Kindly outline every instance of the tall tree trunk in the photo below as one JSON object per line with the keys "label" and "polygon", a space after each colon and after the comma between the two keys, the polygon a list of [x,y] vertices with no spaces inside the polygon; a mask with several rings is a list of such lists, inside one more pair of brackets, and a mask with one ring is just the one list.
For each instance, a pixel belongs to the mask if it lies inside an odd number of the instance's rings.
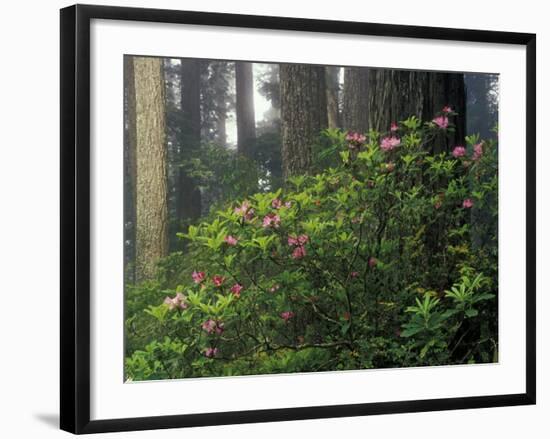
{"label": "tall tree trunk", "polygon": [[225,147],[227,144],[227,140],[226,125],[227,115],[226,111],[220,111],[218,115],[217,126],[217,134],[219,146],[220,145]]}
{"label": "tall tree trunk", "polygon": [[253,149],[256,137],[255,122],[254,99],[254,88],[252,63],[244,62],[235,62],[236,86],[236,114],[237,124],[238,152],[246,157],[253,157]]}
{"label": "tall tree trunk", "polygon": [[136,107],[136,265],[138,280],[151,278],[155,274],[156,264],[160,258],[166,255],[168,247],[167,176],[165,132],[166,123],[165,118],[165,88],[161,58],[143,57],[134,57]]}
{"label": "tall tree trunk", "polygon": [[285,180],[291,176],[306,173],[310,170],[312,163],[312,146],[317,139],[320,131],[328,126],[326,98],[326,90],[324,68],[316,66],[291,64],[280,64],[280,83],[282,134],[282,162],[283,176]]}
{"label": "tall tree trunk", "polygon": [[344,72],[344,105],[343,109],[344,127],[347,130],[363,133],[367,132],[369,127],[369,103],[367,98],[367,94],[369,75],[369,69],[360,67],[347,67]]}
{"label": "tall tree trunk", "polygon": [[[126,219],[125,230],[125,242],[130,242],[127,252],[127,261],[134,261],[136,254],[135,250],[136,242],[136,174],[137,163],[136,160],[136,99],[134,73],[134,64],[132,56],[126,55],[124,58],[124,73],[126,116],[124,136],[125,156],[126,168],[125,199],[124,199]],[[134,282],[136,274],[134,265],[131,277]]]}
{"label": "tall tree trunk", "polygon": [[329,66],[325,68],[326,82],[326,93],[327,105],[328,127],[330,128],[340,128],[339,101],[339,79],[340,67]]}
{"label": "tall tree trunk", "polygon": [[433,152],[449,151],[455,144],[463,142],[465,131],[465,94],[464,79],[462,74],[454,74],[414,71],[404,71],[388,69],[369,69],[368,87],[369,127],[380,132],[387,132],[390,128],[390,124],[407,118],[414,115],[424,121],[429,121],[446,105],[450,105],[459,115],[451,121],[457,126],[454,133],[446,132],[447,136],[436,140],[431,146]]}
{"label": "tall tree trunk", "polygon": [[[180,136],[179,157],[180,162],[187,160],[200,148],[201,134],[201,112],[200,89],[200,61],[193,59],[181,59],[181,101],[182,123]],[[182,222],[198,219],[201,214],[201,192],[195,179],[187,175],[185,169],[180,167],[177,178],[178,182],[176,196],[176,217]]]}

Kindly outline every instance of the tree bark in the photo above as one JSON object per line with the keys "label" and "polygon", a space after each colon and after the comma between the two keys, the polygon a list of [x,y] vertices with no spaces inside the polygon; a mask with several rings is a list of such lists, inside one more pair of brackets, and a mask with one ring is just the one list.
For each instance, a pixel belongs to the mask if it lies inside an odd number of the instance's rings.
{"label": "tree bark", "polygon": [[431,146],[433,152],[449,151],[453,146],[464,141],[465,129],[465,94],[464,79],[462,74],[455,74],[413,71],[404,71],[388,69],[369,69],[369,76],[367,90],[369,113],[368,127],[383,133],[389,131],[391,123],[400,121],[414,115],[423,121],[430,121],[444,106],[449,105],[459,114],[452,121],[456,126],[456,131],[452,133],[448,132],[446,138],[437,139]]}
{"label": "tree bark", "polygon": [[343,110],[344,122],[344,129],[364,133],[368,131],[369,125],[369,103],[367,97],[368,82],[369,76],[369,72],[367,68],[353,67],[347,67],[344,73],[344,106]]}
{"label": "tree bark", "polygon": [[290,176],[306,173],[310,170],[312,163],[312,146],[317,139],[320,131],[328,126],[325,76],[324,67],[306,65],[280,64],[280,83],[282,134],[282,160],[283,176],[285,180]]}
{"label": "tree bark", "polygon": [[[180,163],[188,159],[199,150],[201,138],[201,116],[200,83],[200,61],[193,59],[181,59],[181,101],[182,123],[180,136],[179,157]],[[179,221],[195,220],[201,216],[201,194],[196,180],[188,175],[185,169],[180,167],[177,177],[176,208],[176,215]]]}
{"label": "tree bark", "polygon": [[166,125],[165,116],[165,88],[161,58],[143,57],[134,57],[134,66],[136,106],[136,268],[138,280],[148,279],[154,276],[158,260],[167,254],[168,243],[167,180],[165,130]]}
{"label": "tree bark", "polygon": [[339,79],[340,67],[329,66],[325,68],[326,84],[327,113],[328,119],[328,128],[340,128],[339,99]]}
{"label": "tree bark", "polygon": [[[129,241],[131,244],[128,251],[126,261],[135,261],[136,231],[136,175],[137,171],[136,150],[136,98],[134,74],[134,66],[133,57],[126,55],[124,58],[124,74],[125,94],[126,114],[124,143],[125,145],[126,171],[125,198],[124,202],[126,215],[126,221],[130,226],[125,228],[125,241]],[[131,278],[135,280],[136,273],[134,265]]]}
{"label": "tree bark", "polygon": [[243,155],[249,158],[253,158],[253,150],[256,138],[254,99],[254,88],[252,63],[244,62],[235,62],[236,84],[236,109],[238,148],[238,153]]}

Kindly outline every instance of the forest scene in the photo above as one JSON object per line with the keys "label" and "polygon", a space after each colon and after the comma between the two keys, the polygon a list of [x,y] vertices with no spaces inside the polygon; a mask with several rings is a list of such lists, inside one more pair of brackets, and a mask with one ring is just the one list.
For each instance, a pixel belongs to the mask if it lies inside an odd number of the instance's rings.
{"label": "forest scene", "polygon": [[124,174],[125,380],[131,381],[491,363],[498,361],[498,109],[499,87],[498,74],[404,70],[364,67],[128,56],[124,56]]}

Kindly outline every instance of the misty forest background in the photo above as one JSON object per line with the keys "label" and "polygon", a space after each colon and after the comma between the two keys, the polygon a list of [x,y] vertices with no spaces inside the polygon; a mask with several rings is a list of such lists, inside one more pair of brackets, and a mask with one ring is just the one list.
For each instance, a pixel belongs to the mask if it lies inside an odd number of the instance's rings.
{"label": "misty forest background", "polygon": [[[132,56],[125,56],[125,254],[126,277],[131,283],[155,276],[155,263],[171,252],[184,250],[184,243],[175,236],[221,203],[261,191],[273,191],[282,186],[288,176],[317,172],[328,165],[318,155],[323,146],[318,134],[326,127],[365,133],[372,129],[382,132],[387,131],[391,123],[416,115],[421,120],[429,120],[447,104],[458,114],[454,119],[455,131],[446,141],[431,145],[433,153],[451,151],[455,145],[463,145],[466,133],[479,133],[481,139],[489,138],[498,121],[498,75],[479,73],[445,73],[351,67],[256,63],[197,59],[148,58],[143,70],[135,71]],[[153,125],[140,128],[148,133],[136,133],[136,104],[158,113]],[[156,90],[156,94],[143,94],[144,102],[136,102],[136,86]],[[148,150],[136,149],[139,136]],[[151,174],[145,163],[155,163]]]}

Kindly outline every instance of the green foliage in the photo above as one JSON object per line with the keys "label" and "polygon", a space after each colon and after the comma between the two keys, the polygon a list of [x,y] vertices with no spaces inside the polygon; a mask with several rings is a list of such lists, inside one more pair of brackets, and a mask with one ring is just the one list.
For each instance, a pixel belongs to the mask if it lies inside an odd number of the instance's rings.
{"label": "green foliage", "polygon": [[185,252],[176,253],[162,262],[158,280],[127,288],[127,346],[126,375],[132,380],[433,365],[495,361],[497,354],[497,144],[485,140],[479,155],[479,137],[467,137],[467,154],[457,157],[450,153],[433,155],[426,148],[439,128],[412,118],[399,123],[399,145],[381,149],[387,134],[370,131],[364,140],[352,141],[347,133],[337,130],[326,130],[316,152],[319,173],[292,177],[283,189],[267,186],[254,188],[239,187],[202,221],[177,235],[185,244]]}

